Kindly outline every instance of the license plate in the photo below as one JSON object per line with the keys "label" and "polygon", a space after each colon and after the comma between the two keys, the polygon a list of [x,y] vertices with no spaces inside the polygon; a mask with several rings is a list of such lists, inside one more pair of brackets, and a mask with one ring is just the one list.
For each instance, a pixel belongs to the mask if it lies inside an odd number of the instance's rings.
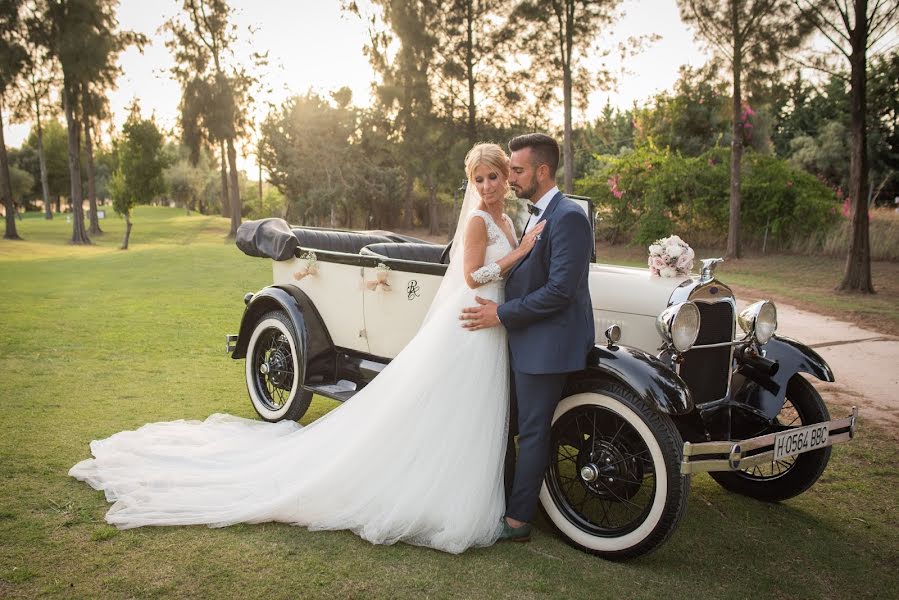
{"label": "license plate", "polygon": [[798,428],[776,434],[774,440],[774,461],[807,452],[827,445],[829,430],[827,422]]}

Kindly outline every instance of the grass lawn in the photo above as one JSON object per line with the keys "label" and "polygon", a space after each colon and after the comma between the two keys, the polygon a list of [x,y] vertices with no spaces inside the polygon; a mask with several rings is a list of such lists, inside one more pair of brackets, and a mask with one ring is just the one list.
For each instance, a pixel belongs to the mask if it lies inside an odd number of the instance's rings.
{"label": "grass lawn", "polygon": [[[858,440],[835,448],[828,472],[810,492],[780,505],[769,505],[726,493],[705,475],[694,478],[689,510],[674,537],[656,553],[628,563],[609,563],[570,549],[540,521],[533,543],[500,545],[455,556],[406,545],[375,547],[346,532],[312,532],[282,524],[242,525],[221,529],[201,527],[150,528],[120,531],[103,523],[107,505],[102,494],[67,476],[70,466],[89,455],[88,442],[151,421],[204,418],[215,411],[254,417],[243,382],[243,364],[223,354],[224,334],[237,330],[244,293],[271,283],[270,262],[244,256],[225,237],[228,222],[218,217],[186,216],[180,210],[142,207],[135,212],[131,251],[118,252],[123,223],[114,217],[101,223],[108,232],[88,248],[67,245],[71,227],[63,220],[26,219],[18,224],[25,242],[0,241],[0,312],[3,316],[0,359],[0,597],[118,597],[539,598],[883,598],[899,588],[899,524],[897,520],[897,435],[864,420]],[[747,259],[723,272],[739,284],[789,296],[788,275]],[[332,409],[335,403],[316,397],[305,423]],[[896,319],[895,297],[885,311]],[[820,263],[817,277],[832,276]],[[807,273],[808,286],[817,274]]]}

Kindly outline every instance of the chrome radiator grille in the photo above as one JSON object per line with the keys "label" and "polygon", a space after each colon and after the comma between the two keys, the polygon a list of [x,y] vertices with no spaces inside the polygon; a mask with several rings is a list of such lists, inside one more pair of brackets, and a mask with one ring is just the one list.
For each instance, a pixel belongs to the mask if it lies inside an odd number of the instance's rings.
{"label": "chrome radiator grille", "polygon": [[[723,398],[727,393],[731,375],[732,346],[726,346],[717,348],[702,348],[689,350],[684,356],[684,360],[680,367],[679,373],[691,390],[695,403],[700,404]],[[734,308],[730,301],[706,302],[697,300],[696,304],[700,312],[700,330],[695,345],[713,344],[732,341],[734,325]]]}

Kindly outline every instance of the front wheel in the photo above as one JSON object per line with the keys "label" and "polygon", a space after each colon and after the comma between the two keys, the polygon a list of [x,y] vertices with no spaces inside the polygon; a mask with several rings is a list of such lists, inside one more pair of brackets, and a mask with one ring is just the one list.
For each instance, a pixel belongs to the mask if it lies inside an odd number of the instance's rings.
{"label": "front wheel", "polygon": [[671,419],[646,405],[629,388],[607,381],[593,381],[580,384],[575,393],[560,402],[554,414],[551,433],[552,459],[540,493],[542,511],[554,528],[572,545],[589,553],[613,560],[631,558],[651,552],[667,540],[676,527],[685,511],[689,492],[689,478],[680,474],[683,442]]}
{"label": "front wheel", "polygon": [[[763,501],[775,502],[788,499],[803,493],[817,481],[826,467],[831,454],[831,446],[735,472],[711,472],[711,477],[727,490]],[[784,404],[780,411],[771,424],[757,431],[755,435],[773,433],[830,420],[829,413],[821,397],[813,386],[800,375],[794,375],[788,382]]]}
{"label": "front wheel", "polygon": [[248,344],[245,369],[247,387],[253,407],[262,419],[271,422],[283,420],[297,420],[303,416],[311,403],[313,393],[304,389],[301,380],[302,351],[292,323],[283,311],[273,311],[263,315],[254,328]]}

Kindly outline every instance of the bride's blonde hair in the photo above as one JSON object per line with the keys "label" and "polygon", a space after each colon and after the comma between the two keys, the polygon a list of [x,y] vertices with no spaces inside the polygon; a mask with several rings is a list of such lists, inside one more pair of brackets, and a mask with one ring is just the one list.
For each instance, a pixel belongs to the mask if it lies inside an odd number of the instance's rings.
{"label": "bride's blonde hair", "polygon": [[501,173],[504,177],[508,178],[509,172],[509,160],[503,149],[499,145],[491,143],[482,143],[474,145],[466,156],[465,161],[466,173],[470,182],[474,178],[474,170],[480,165],[484,165],[492,168]]}

